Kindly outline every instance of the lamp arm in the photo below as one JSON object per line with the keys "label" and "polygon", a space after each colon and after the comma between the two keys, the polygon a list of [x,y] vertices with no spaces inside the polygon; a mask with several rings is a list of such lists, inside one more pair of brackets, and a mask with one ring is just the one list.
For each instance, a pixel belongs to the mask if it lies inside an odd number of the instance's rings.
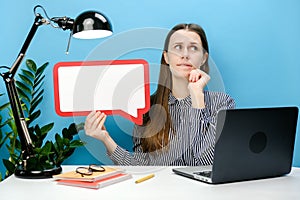
{"label": "lamp arm", "polygon": [[[33,150],[34,146],[30,137],[24,115],[19,98],[19,97],[15,83],[14,77],[18,69],[33,38],[39,26],[48,23],[40,14],[36,14],[35,20],[19,53],[18,56],[9,71],[1,75],[5,83],[13,115],[17,130],[20,139],[22,152],[21,154],[23,162],[34,154]],[[26,163],[23,163],[25,166],[26,168]]]}
{"label": "lamp arm", "polygon": [[23,160],[29,158],[33,153],[34,146],[30,137],[25,119],[23,112],[21,108],[21,104],[18,95],[17,90],[15,84],[15,80],[13,79],[6,79],[5,82],[6,87],[11,107],[14,119],[19,137],[21,143],[21,147]]}
{"label": "lamp arm", "polygon": [[30,44],[39,26],[44,24],[48,22],[41,16],[41,15],[37,13],[35,18],[34,23],[33,23],[29,33],[28,34],[26,39],[18,55],[18,56],[10,69],[8,73],[12,79],[15,75],[19,66],[21,63]]}

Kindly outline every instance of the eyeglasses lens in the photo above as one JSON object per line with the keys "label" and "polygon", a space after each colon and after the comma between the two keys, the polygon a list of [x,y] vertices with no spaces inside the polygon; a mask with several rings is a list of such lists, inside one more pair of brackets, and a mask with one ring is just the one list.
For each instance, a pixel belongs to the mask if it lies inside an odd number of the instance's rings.
{"label": "eyeglasses lens", "polygon": [[105,171],[105,168],[99,165],[90,165],[89,167],[92,171],[101,172]]}
{"label": "eyeglasses lens", "polygon": [[77,169],[77,173],[79,173],[83,175],[92,175],[93,172],[91,172],[93,171],[88,168],[82,167]]}

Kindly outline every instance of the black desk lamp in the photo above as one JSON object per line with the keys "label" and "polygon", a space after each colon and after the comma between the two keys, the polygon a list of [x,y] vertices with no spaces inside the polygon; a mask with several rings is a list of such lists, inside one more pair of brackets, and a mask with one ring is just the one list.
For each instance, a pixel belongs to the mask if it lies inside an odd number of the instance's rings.
{"label": "black desk lamp", "polygon": [[[35,20],[20,51],[18,56],[12,66],[6,73],[0,74],[4,80],[9,98],[10,103],[18,133],[21,144],[21,161],[15,171],[15,176],[22,178],[45,178],[52,177],[52,175],[60,173],[62,170],[61,166],[53,166],[53,168],[40,170],[36,170],[28,169],[27,164],[28,159],[35,156],[34,151],[34,146],[30,137],[24,115],[18,95],[15,83],[14,77],[25,55],[27,49],[36,32],[38,27],[42,25],[51,25],[52,27],[71,31],[71,35],[76,38],[89,39],[99,38],[108,36],[112,34],[112,26],[108,19],[101,13],[93,11],[87,11],[79,15],[75,20],[68,17],[54,17],[50,19],[42,6],[38,5],[34,7]],[[37,8],[41,8],[47,18],[42,17],[36,10]],[[67,50],[69,49],[70,39],[69,40]]]}

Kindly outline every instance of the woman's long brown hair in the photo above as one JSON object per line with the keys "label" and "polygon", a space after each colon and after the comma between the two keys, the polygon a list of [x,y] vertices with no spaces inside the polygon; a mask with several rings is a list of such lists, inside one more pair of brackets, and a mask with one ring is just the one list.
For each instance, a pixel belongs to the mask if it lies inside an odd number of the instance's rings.
{"label": "woman's long brown hair", "polygon": [[[169,133],[175,134],[172,124],[168,106],[169,95],[172,89],[172,79],[171,72],[168,65],[165,61],[164,57],[162,52],[160,71],[157,89],[153,95],[151,95],[151,107],[150,111],[146,113],[143,117],[143,126],[144,130],[141,136],[141,145],[144,152],[152,152],[160,149],[167,146],[169,142]],[[204,50],[209,54],[209,50],[206,35],[203,29],[199,25],[195,24],[179,24],[174,26],[168,34],[165,40],[164,51],[168,52],[168,49],[170,38],[175,31],[183,29],[197,33],[200,37],[202,44]],[[209,72],[208,58],[205,63],[199,68],[207,73]]]}

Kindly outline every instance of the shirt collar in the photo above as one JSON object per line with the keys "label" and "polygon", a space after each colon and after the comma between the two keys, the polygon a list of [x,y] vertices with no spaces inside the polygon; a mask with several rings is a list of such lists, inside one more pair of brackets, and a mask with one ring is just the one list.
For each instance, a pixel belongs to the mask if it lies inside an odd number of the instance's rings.
{"label": "shirt collar", "polygon": [[183,99],[179,100],[175,97],[173,95],[171,91],[169,94],[168,104],[171,105],[176,103],[180,101],[181,102],[185,105],[191,105],[191,99],[190,95],[186,97]]}

